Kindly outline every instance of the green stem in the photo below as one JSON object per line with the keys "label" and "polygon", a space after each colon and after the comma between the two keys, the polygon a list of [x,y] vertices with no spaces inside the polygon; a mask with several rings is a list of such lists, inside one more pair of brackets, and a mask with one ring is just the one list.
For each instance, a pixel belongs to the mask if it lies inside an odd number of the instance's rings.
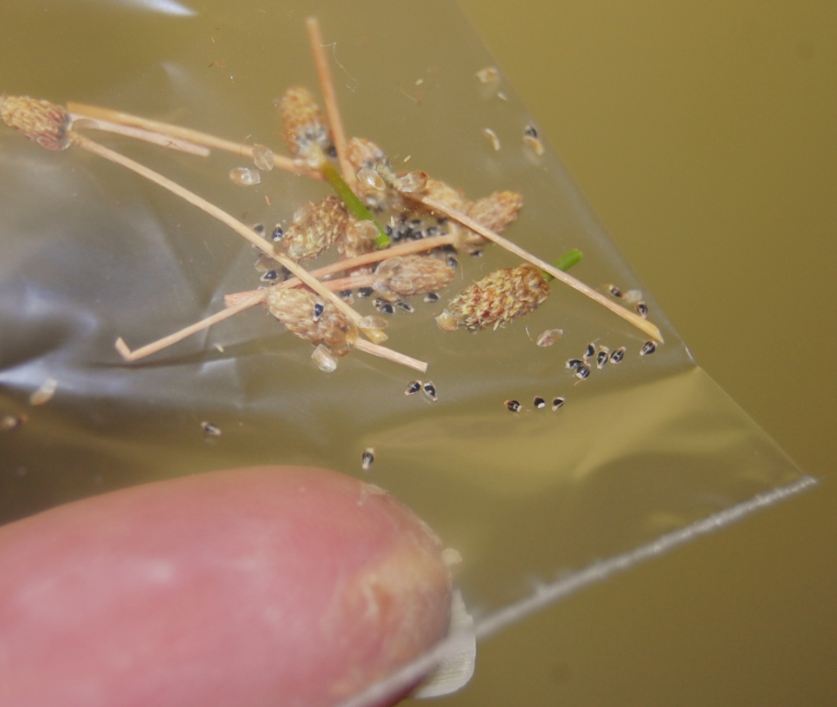
{"label": "green stem", "polygon": [[376,227],[378,234],[375,245],[380,249],[388,247],[392,241],[376,222],[373,214],[365,204],[357,197],[332,163],[324,162],[320,168],[323,177],[332,187],[337,195],[343,202],[351,215],[358,219],[371,221]]}
{"label": "green stem", "polygon": [[[557,260],[552,262],[554,263],[555,267],[563,271],[567,271],[581,261],[583,257],[583,253],[578,248],[573,248],[565,253]],[[548,273],[543,273],[546,280],[550,281],[554,279],[554,277]]]}

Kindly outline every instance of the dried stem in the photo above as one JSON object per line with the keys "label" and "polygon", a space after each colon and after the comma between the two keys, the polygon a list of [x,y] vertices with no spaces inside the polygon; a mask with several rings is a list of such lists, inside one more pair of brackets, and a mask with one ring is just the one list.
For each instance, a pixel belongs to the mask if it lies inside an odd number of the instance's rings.
{"label": "dried stem", "polygon": [[464,213],[432,198],[410,193],[404,193],[405,196],[414,200],[434,211],[450,218],[536,266],[558,280],[564,283],[605,307],[659,342],[664,342],[660,330],[651,322],[617,304],[576,278],[566,273],[484,226]]}
{"label": "dried stem", "polygon": [[323,40],[319,22],[317,18],[312,16],[306,19],[309,42],[323,96],[325,108],[343,178],[350,186],[354,184],[354,174],[346,154],[347,139],[339,111],[333,79],[328,59],[325,53]]}
{"label": "dried stem", "polygon": [[254,292],[232,305],[206,318],[169,335],[150,343],[132,351],[121,337],[116,340],[115,347],[124,360],[132,362],[151,355],[177,343],[193,334],[206,329],[249,308],[258,304],[265,299],[265,290],[260,290]]}
{"label": "dried stem", "polygon": [[414,369],[423,373],[427,371],[428,365],[426,362],[416,359],[363,339],[357,339],[353,344],[355,348],[366,353],[383,358]]}
{"label": "dried stem", "polygon": [[277,252],[264,240],[255,234],[251,228],[222,209],[175,182],[131,159],[76,133],[73,140],[77,145],[95,154],[127,168],[168,190],[223,223],[243,237],[253,245],[286,268],[306,285],[332,303],[356,327],[362,318],[356,311],[297,263],[286,256]]}
{"label": "dried stem", "polygon": [[203,157],[209,156],[210,150],[206,147],[157,132],[127,125],[123,125],[106,120],[91,118],[70,114],[72,129],[80,128],[96,130],[122,135],[168,148]]}
{"label": "dried stem", "polygon": [[[76,119],[88,118],[133,127],[183,140],[213,149],[223,150],[242,157],[253,158],[253,147],[248,145],[231,141],[192,129],[149,119],[103,107],[68,101],[67,108]],[[274,154],[274,164],[277,168],[294,173],[320,179],[320,173],[299,161],[285,156]]]}

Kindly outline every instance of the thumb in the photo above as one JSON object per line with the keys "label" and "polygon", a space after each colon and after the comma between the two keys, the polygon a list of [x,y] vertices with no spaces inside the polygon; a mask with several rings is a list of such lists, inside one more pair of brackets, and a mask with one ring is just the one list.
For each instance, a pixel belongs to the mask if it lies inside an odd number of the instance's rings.
{"label": "thumb", "polygon": [[263,467],[207,473],[143,485],[71,503],[0,528],[0,703],[26,707],[49,705],[96,707],[157,705],[183,707],[297,705],[312,707],[339,703],[421,654],[443,637],[448,625],[450,582],[438,539],[414,514],[380,489],[335,472],[304,467]]}

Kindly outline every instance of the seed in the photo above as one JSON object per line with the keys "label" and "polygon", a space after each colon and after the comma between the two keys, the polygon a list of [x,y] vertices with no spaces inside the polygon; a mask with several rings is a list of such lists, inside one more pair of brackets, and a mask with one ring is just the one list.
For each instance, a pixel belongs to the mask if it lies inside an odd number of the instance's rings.
{"label": "seed", "polygon": [[546,407],[546,402],[544,398],[537,396],[533,397],[533,406],[537,409],[542,409]]}
{"label": "seed", "polygon": [[476,76],[480,83],[485,84],[489,84],[497,82],[499,79],[500,74],[497,68],[493,66],[487,66],[476,72]]}
{"label": "seed", "polygon": [[559,339],[563,336],[563,330],[558,328],[553,329],[548,329],[543,331],[538,337],[535,344],[540,347],[547,347],[551,346]]}
{"label": "seed", "polygon": [[318,322],[323,314],[324,308],[324,304],[320,302],[316,302],[313,307],[313,314],[312,318],[314,322]]}
{"label": "seed", "polygon": [[257,234],[262,236],[265,232],[265,228],[264,224],[260,223],[258,223],[253,225],[253,231]]}
{"label": "seed", "polygon": [[473,249],[475,250],[470,250],[468,254],[472,257],[482,257],[483,253],[484,252],[480,249]]}
{"label": "seed", "polygon": [[647,319],[648,313],[648,308],[645,302],[639,301],[635,306],[635,311],[642,317]]}
{"label": "seed", "polygon": [[339,363],[330,350],[324,344],[319,344],[314,349],[311,355],[311,359],[320,371],[326,373],[331,373],[335,371]]}
{"label": "seed", "polygon": [[342,299],[346,300],[350,300],[352,297],[352,290],[348,289],[344,290],[339,290],[338,294]]}
{"label": "seed", "polygon": [[617,286],[613,284],[608,284],[607,288],[610,294],[614,297],[619,298],[623,298],[623,293],[621,289]]}
{"label": "seed", "polygon": [[433,402],[437,402],[437,392],[435,386],[430,380],[422,384],[422,390],[426,398]]}
{"label": "seed", "polygon": [[517,413],[521,410],[521,405],[519,401],[512,399],[504,402],[505,407],[511,412]]}
{"label": "seed", "polygon": [[361,287],[356,290],[357,297],[362,298],[366,298],[372,295],[374,292],[373,288],[369,287]]}
{"label": "seed", "polygon": [[261,275],[260,280],[263,282],[272,282],[278,279],[278,270],[269,270]]}
{"label": "seed", "polygon": [[6,414],[0,417],[0,432],[8,432],[16,430],[23,426],[27,420],[26,416],[20,416],[12,414]]}
{"label": "seed", "polygon": [[408,385],[404,391],[404,395],[408,396],[416,394],[422,387],[422,382],[418,380],[412,380]]}
{"label": "seed", "polygon": [[640,355],[642,356],[649,355],[655,353],[657,347],[654,342],[649,340],[645,342],[642,346],[640,350]]}
{"label": "seed", "polygon": [[364,167],[357,171],[356,175],[358,182],[376,191],[384,191],[386,188],[386,183],[379,173],[375,170],[368,167]]}
{"label": "seed", "polygon": [[395,187],[398,191],[411,194],[423,192],[428,182],[428,175],[424,172],[419,170],[415,170],[395,179]]}
{"label": "seed", "polygon": [[451,255],[447,257],[446,261],[447,265],[451,268],[457,268],[459,264],[458,260],[455,256]]}
{"label": "seed", "polygon": [[254,144],[252,148],[253,161],[255,166],[260,170],[265,171],[269,171],[273,169],[274,165],[274,153],[267,146],[259,144]]}
{"label": "seed", "polygon": [[589,343],[586,347],[583,357],[585,361],[588,361],[594,357],[596,350],[594,343]]}
{"label": "seed", "polygon": [[535,126],[531,124],[527,124],[524,129],[524,135],[534,138],[538,138],[538,132]]}
{"label": "seed", "polygon": [[596,365],[598,369],[602,369],[608,361],[609,356],[607,350],[602,350],[597,353],[596,359]]}
{"label": "seed", "polygon": [[45,379],[39,388],[30,395],[29,401],[32,406],[37,406],[45,404],[52,399],[58,386],[58,381],[52,377]]}
{"label": "seed", "polygon": [[623,359],[626,351],[626,347],[622,346],[615,350],[610,354],[610,360],[611,364],[616,364],[620,363]]}
{"label": "seed", "polygon": [[253,186],[259,184],[261,181],[261,176],[258,171],[247,167],[237,167],[229,170],[229,179],[235,184],[242,186]]}
{"label": "seed", "polygon": [[271,234],[271,240],[275,242],[279,242],[284,238],[285,234],[284,230],[281,226],[277,224],[274,228]]}
{"label": "seed", "polygon": [[404,300],[396,300],[395,304],[400,310],[409,313],[414,313],[414,308],[411,304]]}
{"label": "seed", "polygon": [[528,135],[524,135],[523,140],[524,144],[531,152],[534,156],[539,157],[543,155],[545,151],[543,144],[539,139]]}
{"label": "seed", "polygon": [[590,376],[591,370],[588,366],[582,364],[576,371],[575,376],[580,379],[583,380],[587,379]]}
{"label": "seed", "polygon": [[394,314],[394,308],[393,304],[383,299],[379,298],[375,298],[373,301],[373,306],[379,311],[385,314],[389,315]]}
{"label": "seed", "polygon": [[362,470],[366,471],[370,470],[371,467],[374,462],[375,458],[375,452],[374,448],[369,447],[364,450],[361,457],[361,462]]}
{"label": "seed", "polygon": [[554,412],[558,410],[564,406],[565,402],[565,397],[558,396],[553,399],[552,404],[552,411]]}
{"label": "seed", "polygon": [[212,422],[208,421],[201,421],[201,427],[205,437],[210,438],[216,438],[221,436],[222,432],[220,428]]}
{"label": "seed", "polygon": [[424,295],[423,301],[426,303],[435,303],[439,301],[440,297],[438,293],[434,292],[429,292]]}
{"label": "seed", "polygon": [[499,138],[495,132],[490,128],[485,127],[482,131],[483,136],[487,139],[494,151],[499,151],[501,146]]}
{"label": "seed", "polygon": [[584,360],[576,358],[571,358],[567,360],[565,365],[567,369],[570,369],[576,371],[584,365]]}

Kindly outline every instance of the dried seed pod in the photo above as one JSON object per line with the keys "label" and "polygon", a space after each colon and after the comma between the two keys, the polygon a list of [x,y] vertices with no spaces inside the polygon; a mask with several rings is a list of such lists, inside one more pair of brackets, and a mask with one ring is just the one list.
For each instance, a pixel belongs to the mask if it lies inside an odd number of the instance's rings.
{"label": "dried seed pod", "polygon": [[278,105],[283,127],[283,136],[292,154],[301,158],[313,166],[317,166],[323,162],[326,155],[334,150],[333,142],[319,107],[310,91],[303,87],[292,87],[287,90],[280,100]]}
{"label": "dried seed pod", "polygon": [[[469,204],[466,213],[477,222],[489,229],[498,233],[502,232],[508,225],[515,221],[519,212],[523,205],[523,198],[521,194],[511,191],[498,191]],[[467,243],[473,245],[487,243],[486,239],[474,232],[468,231],[466,238]]]}
{"label": "dried seed pod", "polygon": [[372,221],[366,220],[357,220],[349,216],[342,237],[337,240],[338,251],[343,258],[353,258],[373,251],[377,249],[376,241],[378,237],[378,229]]}
{"label": "dried seed pod", "polygon": [[327,249],[345,234],[350,221],[346,208],[338,197],[332,195],[316,203],[310,203],[294,213],[293,222],[284,232],[284,236],[278,246],[290,258],[298,262],[315,257]]}
{"label": "dried seed pod", "polygon": [[432,178],[427,178],[423,191],[424,196],[428,197],[453,209],[462,210],[467,207],[467,201],[462,191],[451,186],[443,181]]}
{"label": "dried seed pod", "polygon": [[[268,292],[266,301],[269,312],[286,326],[289,331],[315,345],[323,344],[336,356],[345,356],[356,336],[355,330],[342,314],[330,303],[324,303],[311,291],[301,288],[271,288]],[[323,305],[322,312],[316,322],[312,315],[316,305]]]}
{"label": "dried seed pod", "polygon": [[467,288],[450,302],[446,308],[435,320],[441,329],[449,331],[462,327],[472,331],[491,327],[496,328],[506,324],[515,318],[534,311],[549,295],[549,285],[540,270],[528,263],[513,268],[506,268],[495,271]]}
{"label": "dried seed pod", "polygon": [[7,126],[19,130],[29,139],[46,149],[55,151],[67,149],[71,142],[69,133],[70,117],[64,108],[48,101],[24,96],[5,96],[0,96],[0,118]]}
{"label": "dried seed pod", "polygon": [[358,196],[364,200],[370,207],[377,209],[397,209],[402,207],[402,200],[399,194],[393,189],[388,189],[395,183],[396,175],[387,156],[381,148],[373,142],[364,138],[353,138],[347,143],[346,157],[355,172],[357,177],[356,188]]}
{"label": "dried seed pod", "polygon": [[425,255],[408,255],[391,258],[381,262],[374,272],[373,288],[384,297],[403,297],[426,293],[442,289],[452,282],[455,275],[455,269],[451,268],[445,260]]}

